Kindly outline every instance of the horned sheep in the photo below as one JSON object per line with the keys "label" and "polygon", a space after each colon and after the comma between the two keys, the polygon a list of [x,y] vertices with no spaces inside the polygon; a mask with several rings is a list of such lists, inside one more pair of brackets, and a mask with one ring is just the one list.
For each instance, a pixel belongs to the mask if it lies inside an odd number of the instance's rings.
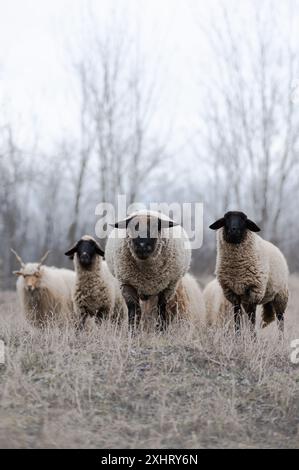
{"label": "horned sheep", "polygon": [[71,270],[45,266],[43,263],[48,256],[49,252],[44,255],[38,263],[24,263],[19,255],[13,250],[11,250],[15,255],[21,266],[20,269],[14,272],[18,277],[16,285],[17,291],[22,313],[27,320],[34,326],[39,327],[45,327],[51,320],[58,324],[64,323],[68,321],[72,318],[73,308],[72,297],[75,284],[75,273]]}

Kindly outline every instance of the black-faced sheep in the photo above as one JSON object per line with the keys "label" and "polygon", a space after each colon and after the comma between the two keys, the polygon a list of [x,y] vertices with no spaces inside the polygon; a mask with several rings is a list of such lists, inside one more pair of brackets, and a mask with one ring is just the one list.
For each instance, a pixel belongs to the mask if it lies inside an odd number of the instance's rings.
{"label": "black-faced sheep", "polygon": [[105,257],[108,266],[113,275],[118,279],[128,308],[130,326],[138,323],[141,314],[140,301],[145,301],[154,296],[158,296],[158,305],[161,322],[161,328],[165,326],[167,304],[174,295],[179,281],[188,271],[191,258],[190,244],[186,233],[180,225],[175,224],[172,220],[160,213],[152,211],[139,211],[116,223],[114,229],[109,235],[105,251]]}
{"label": "black-faced sheep", "polygon": [[277,317],[280,329],[283,330],[284,314],[287,306],[289,293],[288,286],[288,268],[286,260],[280,250],[270,242],[264,240],[254,232],[260,231],[259,227],[242,212],[229,212],[210,226],[212,230],[217,230],[217,250],[216,275],[226,298],[234,306],[234,310],[236,330],[239,330],[242,305],[247,313],[253,325],[255,324],[256,310],[256,305],[263,305],[263,326],[265,326]]}
{"label": "black-faced sheep", "polygon": [[49,253],[48,251],[38,263],[24,263],[20,257],[14,250],[11,250],[15,255],[21,266],[19,270],[14,272],[18,277],[16,288],[22,312],[26,319],[34,326],[39,327],[43,327],[51,321],[59,324],[64,323],[72,318],[73,310],[72,296],[75,285],[75,272],[67,269],[61,269],[54,267],[50,267],[42,265]]}
{"label": "black-faced sheep", "polygon": [[112,275],[107,267],[106,262],[102,259],[104,253],[94,238],[86,234],[69,250],[64,254],[74,260],[74,265],[76,273],[76,285],[74,293],[74,306],[76,314],[79,316],[80,325],[83,326],[88,317],[94,317],[98,320],[104,318],[117,319],[124,315],[126,311],[126,306],[120,290],[118,282]]}

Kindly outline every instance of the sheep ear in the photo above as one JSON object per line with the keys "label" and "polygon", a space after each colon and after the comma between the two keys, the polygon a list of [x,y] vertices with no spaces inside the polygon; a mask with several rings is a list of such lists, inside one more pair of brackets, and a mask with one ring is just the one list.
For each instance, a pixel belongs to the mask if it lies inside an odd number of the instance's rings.
{"label": "sheep ear", "polygon": [[103,251],[98,243],[96,243],[96,253],[100,255],[100,256],[104,258],[105,254],[105,252]]}
{"label": "sheep ear", "polygon": [[75,258],[74,257],[75,252],[77,252],[78,246],[78,241],[75,245],[66,252],[65,251],[65,255],[69,257],[71,259]]}
{"label": "sheep ear", "polygon": [[216,221],[212,224],[208,227],[213,230],[217,230],[224,226],[225,222],[225,220],[226,219],[222,218]]}
{"label": "sheep ear", "polygon": [[168,220],[159,218],[158,221],[158,229],[159,233],[162,229],[167,229],[171,228],[175,226],[176,226],[180,225],[172,220]]}
{"label": "sheep ear", "polygon": [[111,225],[112,227],[120,229],[125,229],[127,228],[129,223],[130,223],[134,216],[132,216],[117,222],[116,223]]}
{"label": "sheep ear", "polygon": [[22,272],[20,271],[13,271],[12,273],[18,276],[21,276],[22,274]]}
{"label": "sheep ear", "polygon": [[262,230],[254,223],[254,222],[249,219],[246,220],[246,225],[249,230],[253,232],[258,232]]}

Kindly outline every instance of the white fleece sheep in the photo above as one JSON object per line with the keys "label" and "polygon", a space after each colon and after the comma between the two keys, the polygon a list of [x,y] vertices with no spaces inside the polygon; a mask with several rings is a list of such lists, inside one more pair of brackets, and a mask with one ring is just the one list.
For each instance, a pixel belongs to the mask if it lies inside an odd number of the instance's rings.
{"label": "white fleece sheep", "polygon": [[[263,239],[255,233],[259,228],[242,213],[236,212],[228,212],[224,218],[212,224],[211,229],[218,229],[217,236],[217,250],[216,275],[226,297],[234,306],[238,321],[242,305],[254,324],[256,305],[263,305],[263,326],[265,326],[277,317],[281,329],[283,329],[283,320],[288,301],[288,268],[286,260],[280,250],[273,244]],[[236,241],[240,236],[240,241]]]}
{"label": "white fleece sheep", "polygon": [[73,312],[73,308],[72,297],[75,285],[75,272],[67,269],[62,269],[41,265],[46,256],[38,263],[23,263],[20,257],[16,255],[21,264],[20,270],[15,272],[18,276],[16,287],[22,313],[30,323],[37,327],[43,327],[51,321],[60,324],[67,322],[72,318]]}
{"label": "white fleece sheep", "polygon": [[[233,306],[225,297],[222,289],[217,279],[212,279],[205,287],[203,291],[203,298],[204,296],[206,314],[205,319],[205,323],[209,326],[222,326],[228,323],[233,325],[234,310]],[[257,306],[257,313],[260,315],[262,312],[262,306]],[[244,310],[242,306],[242,311],[244,314]]]}
{"label": "white fleece sheep", "polygon": [[[174,295],[179,281],[189,269],[191,254],[190,246],[187,234],[181,226],[176,224],[166,216],[160,213],[152,211],[139,211],[132,214],[126,219],[115,224],[115,228],[109,235],[105,251],[105,257],[108,266],[113,275],[118,279],[128,307],[130,325],[140,318],[140,300],[146,300],[153,296],[158,296],[159,309],[162,321],[166,314],[166,305]],[[147,233],[149,226],[154,227],[152,234]],[[137,231],[139,236],[135,237]]]}
{"label": "white fleece sheep", "polygon": [[[76,284],[74,294],[74,307],[82,327],[88,317],[94,317],[97,319],[108,318],[114,320],[118,319],[124,315],[126,311],[126,306],[120,290],[118,281],[112,275],[102,257],[104,254],[95,239],[89,235],[85,235],[65,254],[73,258],[76,275]],[[87,265],[82,264],[82,259],[84,262],[84,257],[89,256]]]}
{"label": "white fleece sheep", "polygon": [[230,320],[233,316],[233,307],[231,303],[225,298],[222,288],[219,283],[217,279],[213,279],[212,281],[207,284],[203,291],[203,295],[205,303],[206,311],[206,323],[209,325],[219,325],[224,323]]}
{"label": "white fleece sheep", "polygon": [[[195,278],[188,272],[178,283],[173,297],[171,298],[166,307],[166,317],[165,319],[167,324],[177,320],[187,320],[190,324],[194,326],[203,324],[205,321],[205,304],[202,292]],[[141,320],[144,325],[151,325],[157,318],[157,309],[158,297],[156,296],[145,301],[141,301]]]}
{"label": "white fleece sheep", "polygon": [[170,300],[168,308],[172,315],[176,316],[183,319],[189,320],[193,325],[197,324],[201,324],[204,322],[206,313],[205,308],[205,304],[202,291],[195,278],[189,273],[188,273],[179,281],[174,298]]}

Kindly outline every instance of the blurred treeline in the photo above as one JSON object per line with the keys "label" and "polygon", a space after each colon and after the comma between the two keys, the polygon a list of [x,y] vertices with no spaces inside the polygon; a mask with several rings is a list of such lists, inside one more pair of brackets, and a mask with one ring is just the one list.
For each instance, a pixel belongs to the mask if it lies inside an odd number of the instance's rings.
{"label": "blurred treeline", "polygon": [[287,2],[282,11],[277,2],[247,3],[246,12],[231,10],[228,2],[224,2],[209,24],[204,24],[194,15],[201,36],[206,42],[208,68],[202,65],[203,58],[198,57],[198,75],[193,78],[200,91],[194,98],[198,119],[183,146],[177,148],[169,116],[169,125],[159,126],[159,83],[154,70],[148,66],[137,43],[139,39],[126,36],[126,27],[119,22],[103,31],[92,25],[88,44],[81,53],[68,57],[70,78],[74,86],[73,102],[75,126],[73,136],[69,133],[61,140],[44,147],[36,129],[36,137],[27,145],[18,138],[18,124],[2,115],[0,130],[0,233],[1,287],[6,288],[13,286],[12,271],[17,264],[9,248],[17,249],[25,261],[37,260],[47,249],[51,249],[50,264],[71,266],[62,253],[83,233],[93,233],[96,221],[95,208],[98,202],[113,202],[118,194],[126,194],[129,201],[204,201],[204,245],[193,254],[193,269],[196,273],[213,272],[215,261],[215,233],[210,233],[206,226],[229,209],[243,210],[263,228],[262,236],[277,243],[287,257],[292,271],[299,270],[299,211],[298,207],[299,147],[299,71],[298,28],[293,28],[294,18],[299,19],[298,2]]}

